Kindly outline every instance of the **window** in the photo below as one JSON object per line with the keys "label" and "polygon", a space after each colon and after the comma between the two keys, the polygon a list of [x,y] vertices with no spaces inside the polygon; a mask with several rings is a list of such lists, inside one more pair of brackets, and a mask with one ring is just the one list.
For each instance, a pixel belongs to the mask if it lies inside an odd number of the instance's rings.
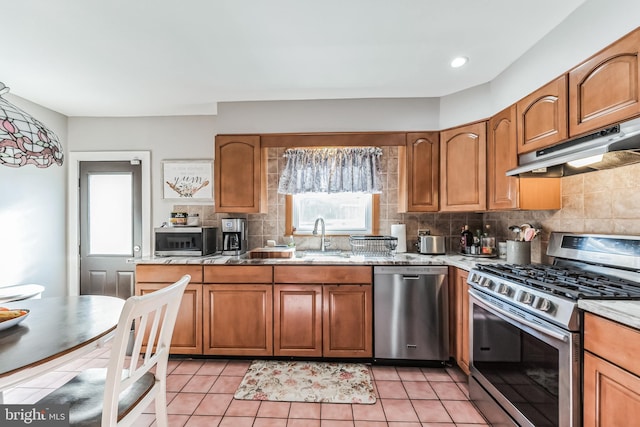
{"label": "window", "polygon": [[355,193],[304,193],[287,196],[287,234],[308,235],[312,234],[315,222],[318,217],[322,217],[325,222],[326,235],[371,234],[377,234],[379,222],[379,195],[375,194]]}

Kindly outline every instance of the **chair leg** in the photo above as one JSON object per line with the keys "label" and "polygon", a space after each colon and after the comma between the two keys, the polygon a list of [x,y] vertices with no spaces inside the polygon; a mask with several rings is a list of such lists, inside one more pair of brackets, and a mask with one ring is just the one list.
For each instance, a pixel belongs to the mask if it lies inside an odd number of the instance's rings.
{"label": "chair leg", "polygon": [[157,427],[168,427],[168,420],[166,396],[166,389],[162,386],[161,389],[155,397],[155,403],[156,423]]}

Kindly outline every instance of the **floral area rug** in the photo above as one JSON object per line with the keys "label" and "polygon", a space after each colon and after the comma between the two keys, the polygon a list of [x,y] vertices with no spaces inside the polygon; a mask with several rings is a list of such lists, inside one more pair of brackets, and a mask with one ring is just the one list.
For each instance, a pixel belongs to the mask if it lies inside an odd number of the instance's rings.
{"label": "floral area rug", "polygon": [[244,400],[257,400],[303,402],[358,403],[373,404],[376,400],[370,369],[367,365],[356,363],[338,363],[295,361],[270,361],[256,360],[250,366],[233,398]]}

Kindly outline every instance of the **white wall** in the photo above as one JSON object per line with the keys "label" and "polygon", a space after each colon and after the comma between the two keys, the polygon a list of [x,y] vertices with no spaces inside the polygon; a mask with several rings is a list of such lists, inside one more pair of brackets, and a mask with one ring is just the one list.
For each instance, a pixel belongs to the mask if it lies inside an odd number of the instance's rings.
{"label": "white wall", "polygon": [[214,129],[215,116],[179,116],[175,117],[101,118],[69,118],[69,150],[74,152],[83,151],[151,151],[151,197],[152,227],[160,226],[163,221],[168,221],[175,200],[162,200],[161,165],[163,160],[192,159],[213,159]]}
{"label": "white wall", "polygon": [[[45,286],[44,296],[64,295],[66,287],[66,218],[66,170],[67,166],[66,161],[62,166],[54,165],[43,169],[30,165],[16,168],[0,165],[0,286],[19,284],[36,283]],[[57,134],[66,155],[67,151],[67,118],[64,116],[18,97],[7,94],[4,98],[22,109],[43,123]]]}

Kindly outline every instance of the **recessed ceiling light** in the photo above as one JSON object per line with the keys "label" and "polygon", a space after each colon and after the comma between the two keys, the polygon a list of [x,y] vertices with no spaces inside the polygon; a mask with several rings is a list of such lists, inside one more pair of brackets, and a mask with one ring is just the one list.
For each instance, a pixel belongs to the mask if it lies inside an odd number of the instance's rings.
{"label": "recessed ceiling light", "polygon": [[455,58],[451,61],[450,66],[453,68],[457,68],[461,67],[467,63],[469,58],[461,56]]}

